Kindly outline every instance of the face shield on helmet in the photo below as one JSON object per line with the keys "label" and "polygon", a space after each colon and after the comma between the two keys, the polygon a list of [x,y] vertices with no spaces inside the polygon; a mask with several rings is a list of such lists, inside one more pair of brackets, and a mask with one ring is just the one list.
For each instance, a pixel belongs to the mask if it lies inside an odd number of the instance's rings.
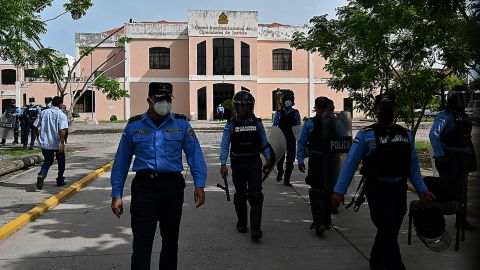
{"label": "face shield on helmet", "polygon": [[243,90],[236,93],[233,98],[234,110],[237,115],[243,117],[248,115],[253,114],[253,112],[255,100],[251,94],[248,92]]}
{"label": "face shield on helmet", "polygon": [[282,96],[282,106],[285,107],[290,108],[295,104],[294,101],[294,93],[291,91],[285,91],[283,95]]}

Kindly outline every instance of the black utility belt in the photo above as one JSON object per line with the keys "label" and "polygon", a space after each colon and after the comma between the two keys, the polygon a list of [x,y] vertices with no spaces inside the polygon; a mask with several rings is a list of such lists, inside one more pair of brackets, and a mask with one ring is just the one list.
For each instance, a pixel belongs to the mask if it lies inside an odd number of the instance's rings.
{"label": "black utility belt", "polygon": [[141,170],[136,172],[136,177],[142,179],[155,179],[171,177],[181,176],[181,172],[160,172],[152,170]]}
{"label": "black utility belt", "polygon": [[244,154],[236,155],[232,153],[230,156],[230,159],[245,159],[258,158],[260,157],[260,153]]}

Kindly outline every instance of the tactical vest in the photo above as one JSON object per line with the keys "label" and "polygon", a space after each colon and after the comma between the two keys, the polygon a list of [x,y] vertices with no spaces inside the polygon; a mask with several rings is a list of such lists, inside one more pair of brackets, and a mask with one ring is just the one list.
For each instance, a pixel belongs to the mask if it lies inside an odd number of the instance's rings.
{"label": "tactical vest", "polygon": [[260,134],[258,128],[258,121],[262,121],[253,116],[253,121],[249,121],[249,122],[245,124],[241,121],[236,119],[230,119],[228,122],[233,124],[233,131],[231,137],[231,152],[234,154],[244,154],[261,153],[261,143]]}
{"label": "tactical vest", "polygon": [[[328,142],[326,137],[323,132],[324,124],[322,120],[322,117],[318,115],[312,118],[311,118],[313,122],[314,126],[313,130],[309,136],[308,145],[309,152],[310,151],[314,151],[318,152],[329,151]],[[331,121],[332,122],[327,123],[328,128],[332,130],[336,130],[335,122]]]}
{"label": "tactical vest", "polygon": [[38,116],[38,112],[37,107],[35,104],[34,106],[28,105],[26,109],[26,115],[27,119],[32,120],[36,120]]}
{"label": "tactical vest", "polygon": [[294,134],[292,128],[292,127],[296,125],[296,121],[295,117],[297,109],[292,109],[288,112],[287,112],[283,109],[279,111],[280,113],[280,118],[278,126],[282,131],[286,137],[286,139],[289,139],[294,138]]}
{"label": "tactical vest", "polygon": [[452,131],[447,133],[442,133],[440,137],[441,141],[446,144],[447,147],[470,148],[471,144],[471,140],[472,124],[471,120],[465,115],[461,115],[456,112],[452,110],[447,110],[447,112],[453,114],[454,118],[454,126]]}
{"label": "tactical vest", "polygon": [[410,175],[411,149],[410,141],[406,129],[398,125],[394,125],[389,131],[377,124],[375,124],[363,129],[364,131],[373,129],[375,136],[375,140],[376,146],[369,156],[363,157],[364,173],[368,178],[387,177],[407,177]]}

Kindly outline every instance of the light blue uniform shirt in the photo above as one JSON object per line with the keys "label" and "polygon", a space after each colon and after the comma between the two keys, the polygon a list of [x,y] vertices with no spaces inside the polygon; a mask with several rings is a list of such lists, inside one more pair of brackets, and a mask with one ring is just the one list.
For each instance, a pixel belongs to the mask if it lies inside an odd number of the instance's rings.
{"label": "light blue uniform shirt", "polygon": [[192,128],[186,119],[179,118],[175,118],[173,113],[169,113],[158,128],[147,113],[145,113],[139,116],[139,120],[130,121],[125,128],[119,144],[111,174],[112,198],[122,198],[125,181],[128,173],[133,155],[135,155],[135,159],[133,165],[133,171],[137,172],[141,170],[152,170],[160,172],[183,172],[182,153],[182,149],[185,153],[194,181],[195,188],[204,188],[207,175],[207,169],[203,154],[198,141]]}
{"label": "light blue uniform shirt", "polygon": [[[278,125],[280,121],[281,116],[281,112],[279,111],[277,111],[274,116],[272,123],[272,126],[278,126]],[[301,123],[301,118],[298,110],[296,110],[295,113],[295,125],[300,125]],[[285,107],[281,110],[283,110],[287,113],[288,113],[293,110],[295,110],[291,107],[292,108],[287,108]]]}
{"label": "light blue uniform shirt", "polygon": [[[306,121],[305,122],[300,135],[297,142],[297,160],[299,165],[303,165],[304,164],[305,154],[305,149],[309,140],[309,138],[314,129],[314,123],[313,118],[311,118]],[[349,136],[348,132],[340,121],[336,121],[336,125],[337,133],[338,136]],[[319,154],[323,154],[321,153],[316,153]]]}
{"label": "light blue uniform shirt", "polygon": [[33,125],[39,129],[39,139],[38,137],[39,144],[42,149],[53,150],[58,150],[60,145],[60,130],[68,128],[68,121],[66,115],[57,107],[54,106],[49,109],[42,111],[39,116],[35,121]]}
{"label": "light blue uniform shirt", "polygon": [[[226,126],[225,126],[223,134],[221,143],[220,160],[221,165],[225,165],[227,161],[230,150],[231,134],[232,136],[234,126],[233,123],[227,122]],[[270,151],[267,146],[268,142],[263,124],[260,118],[257,123],[257,128],[260,136],[261,142],[261,146],[263,150],[262,153],[266,160],[270,160]],[[259,153],[246,153],[238,156],[244,156],[255,155]],[[242,121],[248,122],[246,121],[251,121],[251,118]]]}
{"label": "light blue uniform shirt", "polygon": [[[363,131],[365,130],[360,130],[355,137],[351,148],[343,165],[334,190],[335,193],[346,194],[348,188],[360,162],[364,157],[370,155],[376,148],[376,142],[374,132],[373,130]],[[428,191],[421,175],[417,154],[416,152],[412,134],[409,130],[407,133],[410,141],[411,149],[410,180],[414,186],[418,194]],[[389,182],[395,182],[403,179],[396,177],[382,177],[376,180],[378,181]]]}
{"label": "light blue uniform shirt", "polygon": [[441,135],[449,133],[454,131],[455,125],[454,120],[455,122],[455,116],[453,113],[443,110],[436,116],[433,124],[429,133],[429,137],[432,147],[434,151],[434,157],[440,157],[445,156],[444,149],[449,150],[455,152],[465,153],[466,152],[470,152],[471,150],[470,148],[448,147],[447,145],[441,142]]}

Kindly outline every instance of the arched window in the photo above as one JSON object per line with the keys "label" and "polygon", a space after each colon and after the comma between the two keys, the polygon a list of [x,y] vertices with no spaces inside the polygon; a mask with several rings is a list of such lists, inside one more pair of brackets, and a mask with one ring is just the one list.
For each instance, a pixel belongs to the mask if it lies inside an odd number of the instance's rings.
{"label": "arched window", "polygon": [[206,75],[206,41],[204,41],[197,44],[197,75]]}
{"label": "arched window", "polygon": [[214,38],[213,41],[213,75],[234,75],[234,40],[229,38]]}
{"label": "arched window", "polygon": [[149,65],[150,69],[170,69],[170,48],[162,47],[155,47],[149,49]]}
{"label": "arched window", "polygon": [[250,75],[250,47],[247,43],[241,42],[241,75]]}
{"label": "arched window", "polygon": [[289,49],[274,49],[272,52],[273,70],[292,70],[292,51]]}
{"label": "arched window", "polygon": [[16,80],[16,71],[13,69],[5,69],[1,71],[1,78],[2,84],[7,85],[14,85]]}
{"label": "arched window", "polygon": [[197,90],[197,108],[198,120],[207,120],[207,102],[206,87],[203,87]]}

